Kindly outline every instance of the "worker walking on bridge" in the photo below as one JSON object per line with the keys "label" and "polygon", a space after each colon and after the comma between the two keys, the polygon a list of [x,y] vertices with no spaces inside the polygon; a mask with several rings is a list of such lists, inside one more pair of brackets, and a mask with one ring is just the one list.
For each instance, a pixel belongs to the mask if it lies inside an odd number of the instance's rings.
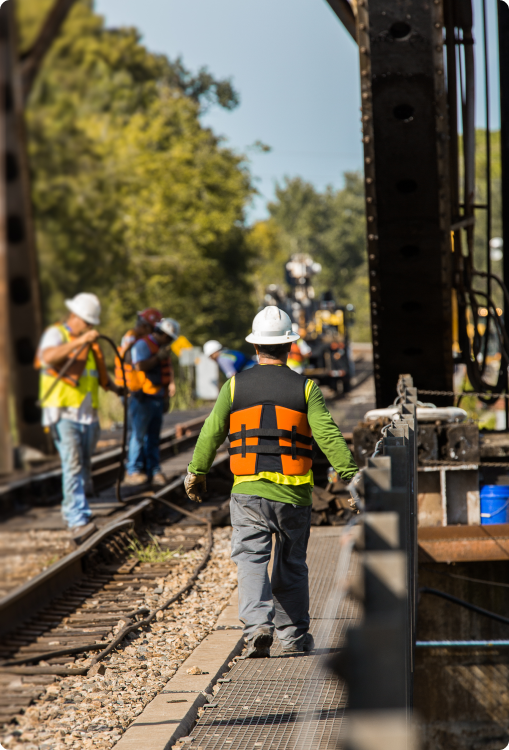
{"label": "worker walking on bridge", "polygon": [[98,397],[99,385],[106,390],[119,391],[118,387],[111,381],[107,372],[102,352],[97,342],[100,333],[93,328],[100,323],[101,306],[95,294],[82,293],[65,302],[70,314],[64,323],[50,326],[43,335],[37,352],[35,365],[40,371],[40,400],[43,411],[43,425],[48,428],[61,458],[63,491],[62,514],[76,541],[82,541],[95,530],[95,524],[89,523],[92,513],[86,497],[93,492],[91,476],[91,460],[100,432],[98,416]]}
{"label": "worker walking on bridge", "polygon": [[[239,613],[248,647],[245,657],[269,657],[275,630],[285,652],[310,651],[314,646],[313,637],[308,631],[310,622],[308,576],[306,557],[310,528],[313,479],[312,443],[314,439],[342,479],[349,480],[359,471],[344,439],[326,407],[322,393],[314,382],[288,368],[286,364],[291,345],[300,335],[293,332],[290,317],[276,306],[268,306],[255,317],[251,333],[246,340],[254,345],[259,359],[259,365],[235,375],[225,383],[212,412],[202,428],[185,481],[187,495],[199,503],[206,488],[206,477],[219,446],[229,437],[230,468],[235,478],[231,500],[232,538],[232,558],[238,567],[239,595]],[[272,579],[267,575],[272,546],[272,535],[276,537]]]}

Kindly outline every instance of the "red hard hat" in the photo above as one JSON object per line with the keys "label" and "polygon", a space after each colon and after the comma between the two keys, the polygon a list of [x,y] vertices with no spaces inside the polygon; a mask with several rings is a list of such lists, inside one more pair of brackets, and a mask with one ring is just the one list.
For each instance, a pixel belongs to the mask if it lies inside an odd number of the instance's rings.
{"label": "red hard hat", "polygon": [[138,317],[150,325],[154,326],[162,320],[162,315],[160,311],[154,308],[148,308],[138,313]]}

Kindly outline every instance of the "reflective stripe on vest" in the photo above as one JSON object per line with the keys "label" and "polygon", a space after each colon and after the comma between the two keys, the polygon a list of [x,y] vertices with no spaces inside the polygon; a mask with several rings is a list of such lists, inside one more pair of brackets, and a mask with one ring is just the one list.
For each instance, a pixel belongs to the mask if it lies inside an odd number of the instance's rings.
{"label": "reflective stripe on vest", "polygon": [[[93,408],[97,410],[99,403],[98,395],[99,385],[99,378],[95,358],[91,350],[89,351],[85,368],[76,387],[60,380],[46,399],[42,401],[43,397],[48,393],[56,379],[55,375],[49,373],[47,368],[41,370],[39,391],[42,407],[79,408],[89,393],[91,394]],[[65,343],[71,342],[72,338],[66,327],[62,325],[55,326],[62,335]]]}

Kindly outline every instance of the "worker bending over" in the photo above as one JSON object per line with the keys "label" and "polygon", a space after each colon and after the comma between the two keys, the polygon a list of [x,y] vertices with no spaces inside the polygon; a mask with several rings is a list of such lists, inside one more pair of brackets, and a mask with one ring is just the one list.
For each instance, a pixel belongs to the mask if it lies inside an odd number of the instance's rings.
{"label": "worker bending over", "polygon": [[[289,315],[274,306],[268,306],[255,317],[251,333],[246,340],[254,344],[260,364],[236,375],[225,383],[212,412],[202,428],[185,481],[186,491],[191,499],[200,502],[206,487],[206,477],[218,448],[228,435],[230,442],[230,468],[235,477],[231,499],[232,541],[232,558],[238,567],[239,597],[239,613],[248,647],[245,657],[269,657],[275,630],[285,652],[310,651],[315,645],[310,632],[308,573],[306,554],[310,530],[313,478],[312,442],[314,438],[342,480],[350,480],[357,472],[357,467],[342,435],[326,407],[322,393],[314,382],[288,368],[286,363],[291,344],[299,336],[293,332]],[[269,581],[268,566],[271,555],[273,533],[276,537],[272,577]]]}
{"label": "worker bending over", "polygon": [[206,342],[203,348],[205,356],[215,360],[221,370],[227,378],[233,377],[237,373],[255,366],[256,362],[251,358],[239,351],[224,348],[217,340],[211,340]]}
{"label": "worker bending over", "polygon": [[86,496],[93,494],[91,474],[91,460],[100,432],[98,416],[98,394],[99,386],[119,392],[118,386],[111,382],[106,369],[102,352],[97,342],[100,333],[92,328],[99,324],[101,311],[100,302],[94,294],[82,293],[65,303],[70,312],[65,322],[51,326],[44,332],[37,352],[35,365],[40,371],[40,400],[43,411],[43,425],[48,428],[61,458],[63,491],[62,514],[76,541],[82,541],[97,529],[93,523],[89,523],[92,514]]}
{"label": "worker bending over", "polygon": [[168,409],[170,397],[175,395],[174,377],[169,346],[179,337],[179,324],[172,319],[163,318],[154,325],[154,332],[134,343],[131,350],[133,370],[130,386],[130,404],[129,409],[131,433],[128,453],[126,485],[135,486],[151,482],[157,485],[164,485],[167,481],[161,470],[159,444],[163,415]]}

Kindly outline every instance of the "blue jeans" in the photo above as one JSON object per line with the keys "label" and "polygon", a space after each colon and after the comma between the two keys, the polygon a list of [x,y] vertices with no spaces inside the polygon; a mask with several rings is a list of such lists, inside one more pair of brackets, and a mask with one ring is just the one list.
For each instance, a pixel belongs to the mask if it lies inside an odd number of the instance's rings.
{"label": "blue jeans", "polygon": [[64,419],[51,426],[51,432],[55,445],[61,458],[63,499],[61,508],[63,517],[69,528],[87,524],[92,514],[86,496],[86,490],[91,484],[91,461],[100,433],[100,427],[98,422],[90,424],[82,424]]}
{"label": "blue jeans", "polygon": [[160,460],[159,445],[164,407],[164,399],[142,394],[133,394],[130,398],[130,418],[131,434],[128,453],[127,470],[128,475],[146,472],[149,479],[160,471]]}

